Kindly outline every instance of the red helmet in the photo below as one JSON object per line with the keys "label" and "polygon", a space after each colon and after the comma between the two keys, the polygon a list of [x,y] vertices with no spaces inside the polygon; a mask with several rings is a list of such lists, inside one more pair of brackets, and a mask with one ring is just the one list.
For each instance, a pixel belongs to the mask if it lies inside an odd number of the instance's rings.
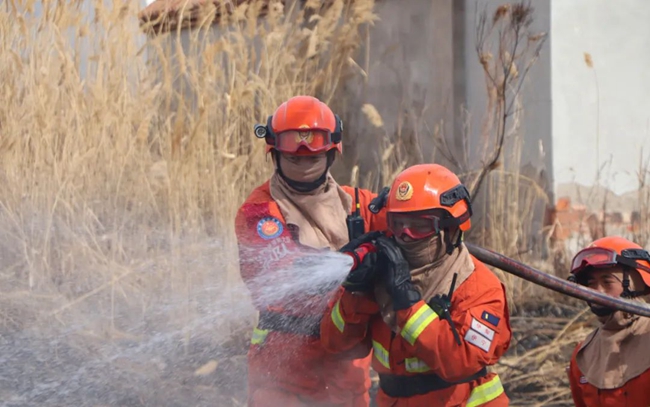
{"label": "red helmet", "polygon": [[459,228],[462,232],[470,229],[472,212],[469,193],[456,175],[448,169],[438,164],[422,164],[410,167],[399,174],[392,184],[387,202],[388,224],[390,231],[398,237],[404,233],[415,239],[421,239],[438,233],[442,230]]}
{"label": "red helmet", "polygon": [[622,237],[616,236],[609,236],[597,240],[576,254],[573,259],[571,265],[571,274],[580,282],[582,273],[589,267],[598,268],[605,268],[619,265],[629,267],[637,270],[646,285],[650,288],[650,254],[640,246]]}
{"label": "red helmet", "polygon": [[342,153],[342,123],[340,119],[326,104],[311,96],[295,96],[280,105],[272,116],[268,117],[266,126],[259,124],[255,126],[255,135],[259,138],[265,138],[267,144],[266,149],[267,153],[274,149],[280,152],[298,155],[312,155],[336,149]]}

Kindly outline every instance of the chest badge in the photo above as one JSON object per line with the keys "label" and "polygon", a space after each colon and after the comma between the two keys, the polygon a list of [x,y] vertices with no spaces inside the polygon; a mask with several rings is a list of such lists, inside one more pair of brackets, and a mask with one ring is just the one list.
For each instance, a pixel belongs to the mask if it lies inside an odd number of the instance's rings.
{"label": "chest badge", "polygon": [[259,236],[263,239],[267,240],[276,238],[282,234],[283,230],[283,226],[281,222],[277,218],[273,217],[265,217],[260,220],[257,225],[257,231]]}

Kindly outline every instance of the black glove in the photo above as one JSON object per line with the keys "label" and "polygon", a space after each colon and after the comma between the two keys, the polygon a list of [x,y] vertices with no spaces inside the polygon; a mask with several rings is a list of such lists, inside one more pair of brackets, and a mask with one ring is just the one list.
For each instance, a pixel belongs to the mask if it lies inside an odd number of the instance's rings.
{"label": "black glove", "polygon": [[380,236],[375,243],[379,252],[378,262],[382,277],[386,288],[393,301],[393,307],[395,311],[409,308],[421,300],[421,296],[411,281],[410,268],[401,251],[394,240],[384,236]]}
{"label": "black glove", "polygon": [[345,290],[352,292],[371,292],[374,288],[376,273],[377,253],[371,252],[366,254],[361,263],[354,269],[350,272],[342,284]]}

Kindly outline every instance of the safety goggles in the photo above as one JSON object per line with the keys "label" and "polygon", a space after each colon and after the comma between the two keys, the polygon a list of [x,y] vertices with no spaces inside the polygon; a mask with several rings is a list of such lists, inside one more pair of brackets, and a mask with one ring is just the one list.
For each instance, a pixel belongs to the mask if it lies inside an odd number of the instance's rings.
{"label": "safety goggles", "polygon": [[627,249],[622,251],[620,256],[616,251],[604,248],[592,247],[594,248],[586,248],[577,253],[572,262],[571,269],[571,274],[578,274],[588,267],[601,268],[612,267],[618,265],[626,266],[637,269],[641,269],[650,272],[650,268],[644,266],[636,262],[636,260],[643,260],[650,261],[650,255],[647,251],[640,249]]}
{"label": "safety goggles", "polygon": [[307,129],[305,130],[288,130],[278,134],[275,141],[275,147],[278,151],[286,153],[296,153],[300,147],[304,147],[311,152],[315,153],[327,151],[332,145],[331,134],[329,131],[316,129]]}
{"label": "safety goggles", "polygon": [[405,235],[415,240],[427,238],[439,234],[442,230],[450,228],[457,227],[467,219],[460,218],[453,218],[447,213],[442,214],[429,212],[415,213],[412,212],[408,213],[389,213],[387,217],[389,230],[396,236],[401,237]]}

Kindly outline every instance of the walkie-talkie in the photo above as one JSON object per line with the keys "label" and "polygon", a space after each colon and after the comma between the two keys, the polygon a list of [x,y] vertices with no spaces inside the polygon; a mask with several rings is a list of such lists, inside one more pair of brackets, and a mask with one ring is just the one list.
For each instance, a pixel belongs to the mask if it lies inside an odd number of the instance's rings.
{"label": "walkie-talkie", "polygon": [[358,187],[355,187],[355,208],[354,212],[347,217],[346,220],[350,242],[365,233],[364,219],[360,216],[360,211],[359,192]]}

